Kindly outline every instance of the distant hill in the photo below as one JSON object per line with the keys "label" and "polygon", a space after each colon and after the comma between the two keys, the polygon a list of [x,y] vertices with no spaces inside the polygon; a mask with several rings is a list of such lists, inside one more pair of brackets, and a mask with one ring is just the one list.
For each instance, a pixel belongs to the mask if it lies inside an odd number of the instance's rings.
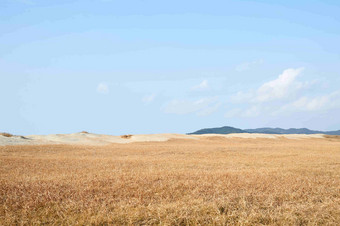
{"label": "distant hill", "polygon": [[259,128],[257,129],[248,129],[244,130],[247,131],[249,133],[257,133],[274,134],[321,134],[325,132],[320,131],[316,131],[310,130],[306,128],[301,128],[297,129],[293,128],[289,129],[275,128]]}
{"label": "distant hill", "polygon": [[213,128],[202,129],[192,133],[188,133],[191,134],[222,134],[239,133],[247,133],[246,131],[236,128],[227,126],[223,126],[225,127]]}
{"label": "distant hill", "polygon": [[195,132],[188,134],[220,134],[241,133],[252,133],[273,134],[319,134],[336,135],[340,135],[340,130],[336,131],[322,131],[310,130],[306,128],[292,128],[288,129],[276,128],[264,127],[266,128],[248,129],[242,130],[242,129],[226,126],[222,127],[216,128],[208,128],[199,130]]}
{"label": "distant hill", "polygon": [[331,131],[325,132],[325,134],[330,135],[340,135],[340,130],[336,130],[338,131]]}

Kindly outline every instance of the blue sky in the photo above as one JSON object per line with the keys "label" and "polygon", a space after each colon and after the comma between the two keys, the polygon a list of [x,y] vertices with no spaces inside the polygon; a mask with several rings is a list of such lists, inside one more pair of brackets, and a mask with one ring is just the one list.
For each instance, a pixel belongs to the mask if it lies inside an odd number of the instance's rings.
{"label": "blue sky", "polygon": [[340,2],[328,0],[318,1],[268,1],[264,0],[254,1],[180,1],[132,0],[128,1],[108,0],[0,0],[0,95],[1,99],[0,130],[18,134],[70,133],[85,130],[96,133],[115,134],[172,133],[186,133],[202,128],[228,125],[242,128],[269,127],[305,127],[322,130],[335,130],[340,128]]}

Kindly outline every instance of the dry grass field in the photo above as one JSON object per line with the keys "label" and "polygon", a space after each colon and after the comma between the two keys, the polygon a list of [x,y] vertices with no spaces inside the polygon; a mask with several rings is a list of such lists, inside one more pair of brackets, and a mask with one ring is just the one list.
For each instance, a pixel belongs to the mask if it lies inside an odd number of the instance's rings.
{"label": "dry grass field", "polygon": [[147,142],[101,146],[46,145],[29,146],[0,146],[0,225],[30,225],[43,224],[66,225],[112,225],[151,224],[174,225],[317,225],[339,225],[340,219],[340,138],[330,136],[324,139],[307,139],[295,140],[283,138],[279,139],[254,139],[207,137],[200,140],[183,140],[175,139],[165,142]]}

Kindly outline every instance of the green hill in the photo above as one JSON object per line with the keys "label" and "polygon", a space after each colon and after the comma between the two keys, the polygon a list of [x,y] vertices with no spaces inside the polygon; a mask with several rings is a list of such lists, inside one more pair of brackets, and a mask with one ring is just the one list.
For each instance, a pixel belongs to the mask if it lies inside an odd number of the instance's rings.
{"label": "green hill", "polygon": [[246,133],[246,132],[240,129],[232,127],[226,126],[222,127],[216,128],[210,128],[202,129],[192,133],[188,133],[191,134],[222,134],[239,133]]}
{"label": "green hill", "polygon": [[190,134],[220,134],[241,133],[252,133],[273,134],[319,134],[336,135],[340,135],[340,130],[334,131],[324,131],[310,130],[306,128],[292,128],[288,129],[276,128],[272,128],[268,127],[253,129],[246,129],[244,130],[237,128],[226,126],[222,127],[214,128],[208,128],[202,129],[192,133],[187,133]]}

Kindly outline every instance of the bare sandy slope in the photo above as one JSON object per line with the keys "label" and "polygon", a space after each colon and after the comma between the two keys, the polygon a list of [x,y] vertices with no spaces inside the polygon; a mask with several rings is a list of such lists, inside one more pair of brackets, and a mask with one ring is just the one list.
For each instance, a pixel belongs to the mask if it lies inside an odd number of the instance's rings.
{"label": "bare sandy slope", "polygon": [[320,134],[307,135],[303,134],[289,134],[285,135],[263,134],[250,134],[246,133],[238,134],[228,134],[224,135],[220,134],[191,135],[177,134],[160,134],[138,135],[133,135],[128,138],[124,138],[120,136],[106,135],[86,133],[75,133],[71,134],[62,134],[42,135],[16,136],[11,137],[7,137],[0,135],[0,146],[11,145],[26,145],[33,144],[31,145],[48,144],[73,144],[96,145],[105,145],[113,143],[119,143],[124,144],[124,143],[156,141],[160,142],[163,141],[167,141],[171,139],[192,139],[197,140],[208,137],[240,138],[252,138],[250,139],[263,138],[273,139],[282,138],[295,139],[318,138],[324,138],[324,135]]}

